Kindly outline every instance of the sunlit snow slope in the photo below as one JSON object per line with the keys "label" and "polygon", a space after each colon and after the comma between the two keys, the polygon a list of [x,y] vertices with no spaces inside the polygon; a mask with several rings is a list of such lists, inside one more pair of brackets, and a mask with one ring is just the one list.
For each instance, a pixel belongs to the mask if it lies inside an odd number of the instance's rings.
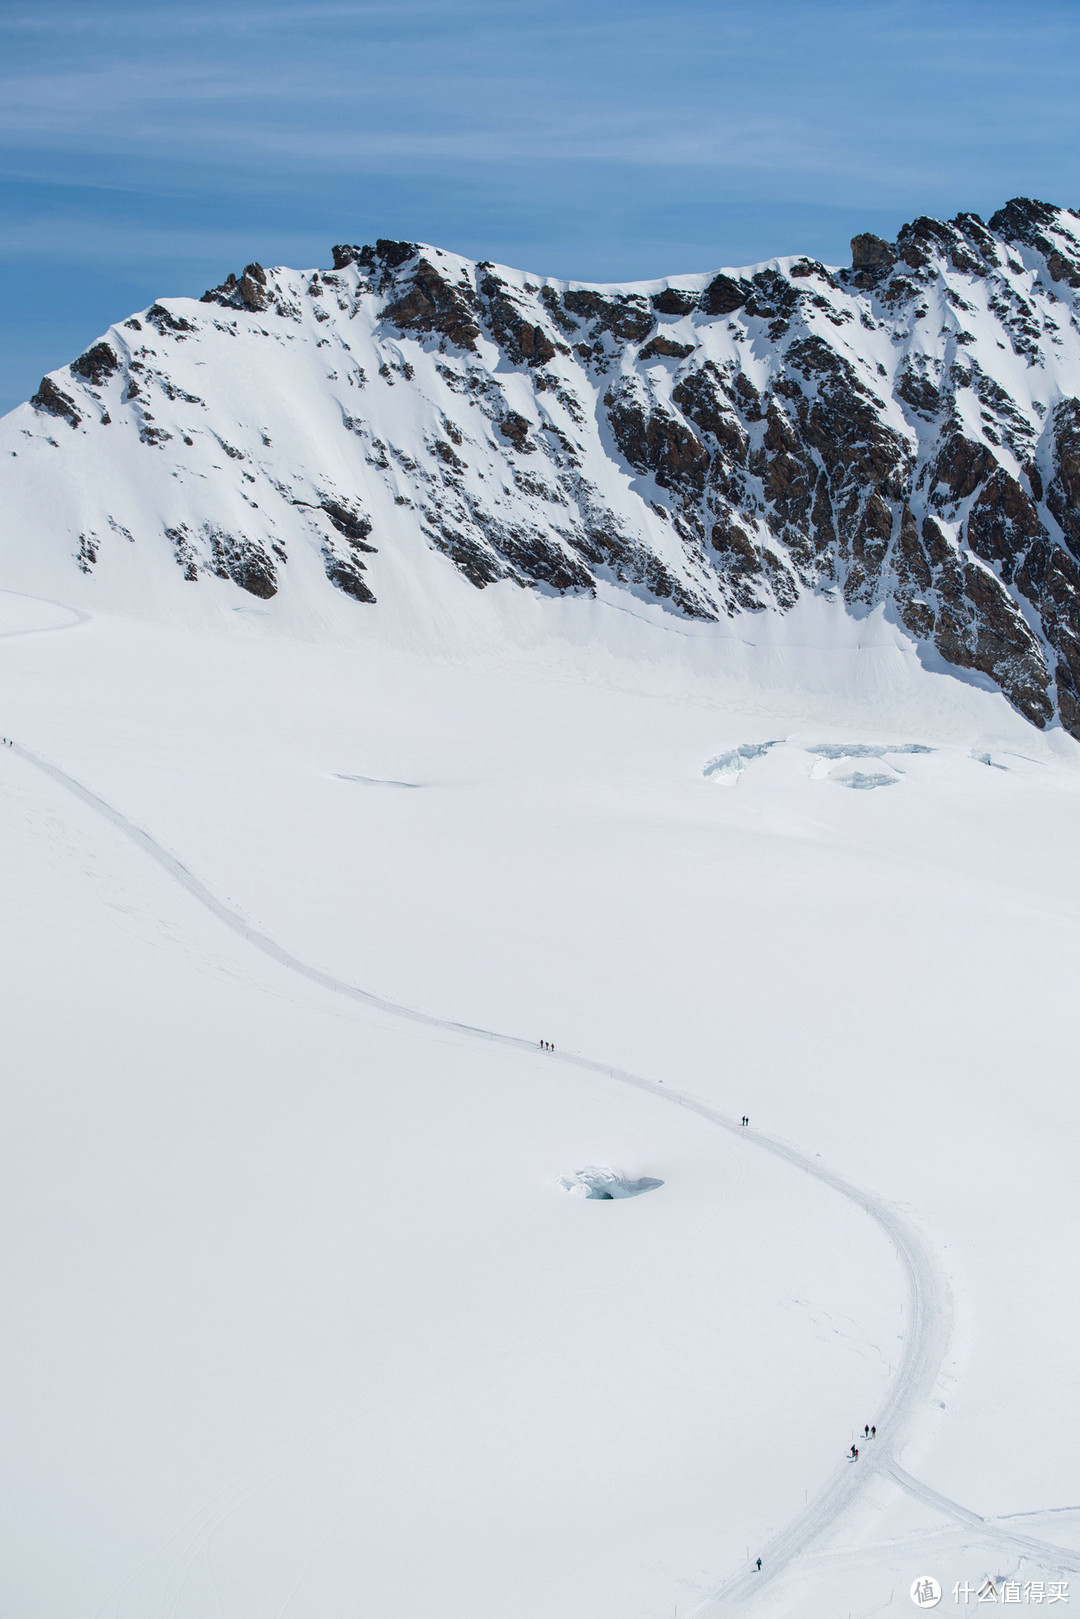
{"label": "sunlit snow slope", "polygon": [[[1072,985],[1078,965],[1075,745],[1027,726],[1002,699],[924,670],[895,629],[823,605],[770,644],[600,601],[535,601],[509,583],[458,602],[455,650],[305,641],[250,615],[205,631],[3,598],[4,733],[29,752],[0,750],[5,913],[4,1602],[22,1616],[299,1616],[593,1612],[605,1616],[734,1611],[803,1615],[905,1601],[913,1577],[1077,1579],[1071,1339],[1076,1323]],[[927,1326],[941,1366],[881,1452],[843,1463],[854,1432],[889,1408],[911,1327],[908,1275],[872,1210],[878,1203],[924,1246],[943,1287]],[[555,1042],[556,1057],[407,1021],[324,988],[244,939],[245,926],[321,972],[454,1022]],[[646,1196],[611,1203],[568,1197],[559,1180],[593,1164],[664,1181]],[[242,924],[238,934],[129,834],[139,827]],[[651,1091],[558,1060],[579,1051],[654,1082]],[[718,1108],[732,1131],[662,1098],[664,1085]],[[800,1169],[804,1157],[855,1187],[854,1201]],[[750,1136],[792,1144],[795,1163],[775,1158]],[[55,765],[96,803],[32,762]]]}

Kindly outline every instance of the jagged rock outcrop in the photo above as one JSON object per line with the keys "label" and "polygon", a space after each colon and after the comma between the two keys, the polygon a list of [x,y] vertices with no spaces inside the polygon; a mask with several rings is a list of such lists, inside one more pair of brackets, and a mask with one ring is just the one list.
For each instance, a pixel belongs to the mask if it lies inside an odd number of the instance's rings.
{"label": "jagged rock outcrop", "polygon": [[[116,326],[6,420],[15,483],[41,444],[58,479],[84,438],[114,470],[65,517],[72,563],[92,580],[134,544],[165,545],[183,580],[222,579],[264,600],[287,587],[296,553],[314,555],[327,584],[368,608],[381,595],[387,552],[409,535],[443,555],[478,589],[500,582],[568,594],[619,584],[691,618],[788,609],[803,593],[829,589],[860,612],[881,607],[949,664],[990,679],[1032,724],[1080,727],[1080,214],[1028,199],[1013,199],[990,218],[914,219],[890,242],[868,232],[853,238],[851,266],[831,269],[808,258],[630,287],[592,287],[529,276],[406,241],[334,247],[332,269],[301,273],[252,263],[195,302],[169,299]],[[133,515],[132,483],[157,491],[158,528]]]}

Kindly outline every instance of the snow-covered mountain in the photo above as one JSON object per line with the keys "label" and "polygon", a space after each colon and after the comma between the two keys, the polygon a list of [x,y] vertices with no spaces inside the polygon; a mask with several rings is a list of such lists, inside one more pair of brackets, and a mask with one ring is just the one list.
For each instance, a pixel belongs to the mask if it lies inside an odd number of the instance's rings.
{"label": "snow-covered mountain", "polygon": [[3,552],[9,583],[82,570],[101,604],[205,587],[268,598],[343,591],[364,615],[426,570],[455,568],[479,590],[501,579],[544,592],[588,594],[613,583],[691,619],[789,610],[804,593],[831,593],[857,615],[883,604],[928,656],[994,682],[1029,721],[1080,732],[1080,213],[1016,198],[990,218],[916,219],[891,242],[859,235],[847,270],[796,257],[742,270],[604,288],[535,277],[403,241],[334,248],[332,271],[248,268],[196,300],[167,299],[116,325],[0,424],[5,480]]}
{"label": "snow-covered mountain", "polygon": [[403,243],[338,249],[332,272],[246,271],[198,301],[161,302],[109,332],[0,425],[0,1025],[3,1059],[0,1387],[0,1615],[32,1619],[413,1619],[672,1618],[804,1619],[895,1611],[928,1580],[958,1604],[1065,1601],[1080,1577],[1075,1342],[1080,1326],[1072,1235],[1080,1226],[1074,988],[1080,969],[1080,777],[1073,689],[1077,219],[1017,202],[991,222],[915,223],[893,245],[862,237],[843,272],[800,261],[626,289],[549,284]]}

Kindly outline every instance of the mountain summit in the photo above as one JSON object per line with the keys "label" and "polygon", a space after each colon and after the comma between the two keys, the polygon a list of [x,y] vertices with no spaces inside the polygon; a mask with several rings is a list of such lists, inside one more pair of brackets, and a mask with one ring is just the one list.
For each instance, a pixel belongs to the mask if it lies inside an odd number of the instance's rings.
{"label": "mountain summit", "polygon": [[858,614],[882,606],[929,655],[993,683],[1036,726],[1080,727],[1080,214],[1016,198],[990,218],[915,219],[892,241],[857,235],[848,269],[794,257],[745,269],[623,286],[591,286],[532,276],[404,241],[333,248],[333,269],[301,272],[252,264],[197,300],[166,299],[115,326],[0,424],[5,483],[4,567],[25,583],[44,556],[51,573],[82,570],[104,602],[112,590],[239,590],[264,599],[294,591],[343,591],[366,614],[401,585],[402,571],[455,567],[478,590],[504,580],[550,593],[592,593],[599,582],[618,585],[691,619],[788,610],[804,592],[828,592]]}

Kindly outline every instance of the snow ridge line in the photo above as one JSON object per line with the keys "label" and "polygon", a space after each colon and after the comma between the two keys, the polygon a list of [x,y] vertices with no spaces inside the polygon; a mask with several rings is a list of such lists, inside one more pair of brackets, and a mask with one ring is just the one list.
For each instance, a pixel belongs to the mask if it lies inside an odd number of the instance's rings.
{"label": "snow ridge line", "polygon": [[[830,1527],[879,1473],[890,1477],[905,1490],[965,1524],[1031,1553],[1052,1554],[1063,1567],[1080,1570],[1080,1555],[1027,1537],[1012,1535],[923,1486],[904,1472],[894,1457],[920,1402],[929,1398],[947,1351],[951,1325],[951,1309],[947,1286],[936,1261],[920,1234],[883,1200],[865,1192],[782,1141],[738,1124],[733,1118],[689,1094],[585,1056],[556,1050],[546,1055],[576,1068],[611,1078],[690,1111],[818,1179],[871,1215],[894,1245],[907,1278],[909,1324],[897,1370],[875,1420],[880,1437],[864,1450],[857,1466],[840,1462],[814,1500],[762,1548],[763,1571],[750,1568],[730,1578],[691,1612],[703,1619],[718,1607],[742,1605],[790,1567]],[[420,1025],[490,1041],[522,1053],[537,1054],[536,1041],[425,1013],[358,987],[303,961],[244,918],[240,911],[218,898],[193,872],[141,827],[61,768],[23,745],[9,739],[11,752],[64,788],[117,828],[228,928],[273,961],[322,988]]]}

